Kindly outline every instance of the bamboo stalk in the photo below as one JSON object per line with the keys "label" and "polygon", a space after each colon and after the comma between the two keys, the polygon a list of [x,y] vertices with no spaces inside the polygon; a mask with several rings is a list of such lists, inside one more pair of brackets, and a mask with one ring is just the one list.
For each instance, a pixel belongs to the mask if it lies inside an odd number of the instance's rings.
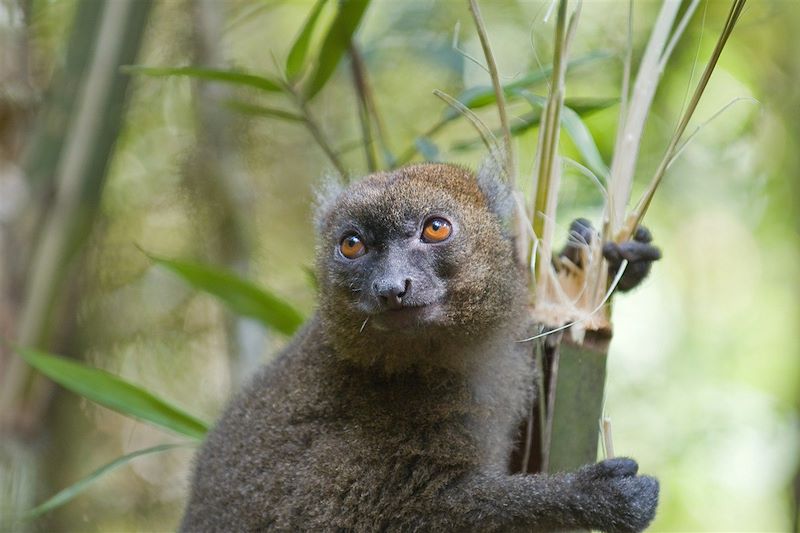
{"label": "bamboo stalk", "polygon": [[486,126],[475,113],[456,99],[440,90],[436,89],[433,94],[444,101],[468,119],[478,133],[482,141],[489,152],[490,156],[494,156],[499,152],[496,140],[493,133]]}
{"label": "bamboo stalk", "polygon": [[[56,77],[53,86],[55,95],[48,103],[34,138],[36,147],[30,152],[42,154],[48,149],[56,149],[43,160],[27,159],[26,169],[42,182],[53,175],[55,191],[52,205],[48,206],[31,261],[26,284],[19,328],[15,340],[20,345],[51,348],[55,331],[62,322],[74,326],[75,309],[62,309],[76,286],[69,274],[74,272],[98,208],[107,165],[121,124],[129,78],[119,73],[119,66],[134,62],[152,2],[148,0],[122,0],[106,3],[84,0],[78,6],[68,50],[67,75],[79,82],[77,91],[61,85]],[[35,374],[17,358],[12,358],[0,385],[0,478],[15,484],[6,488],[14,498],[0,514],[0,529],[24,530],[26,526],[14,521],[36,488],[36,480],[18,474],[36,473],[40,457],[29,445],[20,447],[25,440],[38,435],[50,397],[51,383]],[[65,122],[68,126],[58,132],[64,140],[54,141],[49,120],[66,111],[68,118]]]}
{"label": "bamboo stalk", "polygon": [[504,144],[504,168],[506,179],[516,188],[516,172],[514,166],[514,157],[512,151],[512,142],[511,133],[507,116],[504,91],[500,81],[495,60],[477,0],[469,0],[469,7],[476,26],[494,91]]}
{"label": "bamboo stalk", "polygon": [[[55,170],[57,187],[55,203],[49,210],[33,257],[25,291],[26,295],[16,341],[23,346],[42,346],[46,343],[52,307],[64,285],[63,271],[85,238],[97,203],[114,137],[105,137],[103,126],[113,119],[104,107],[108,105],[121,106],[114,98],[122,98],[127,84],[127,77],[120,87],[118,68],[122,61],[130,62],[132,58],[124,38],[130,33],[126,25],[133,21],[143,21],[150,6],[149,1],[133,8],[132,0],[105,4],[93,53],[69,130],[61,157]],[[9,406],[18,401],[25,392],[31,375],[30,370],[17,358],[11,360],[0,391],[0,412],[8,413],[16,411]],[[134,35],[135,50],[138,50],[138,35]]]}
{"label": "bamboo stalk", "polygon": [[545,457],[543,470],[547,472],[561,472],[572,471],[583,465],[595,462],[597,457],[598,433],[598,423],[602,416],[602,407],[606,373],[606,364],[610,337],[606,334],[588,331],[583,343],[577,344],[566,335],[558,349],[558,371],[553,374],[550,392],[553,398],[550,407],[549,453]]}
{"label": "bamboo stalk", "polygon": [[534,233],[539,240],[544,242],[544,230],[545,220],[544,216],[547,212],[547,206],[552,195],[551,188],[551,177],[555,173],[558,144],[560,132],[560,113],[563,102],[563,66],[564,39],[566,32],[566,14],[567,4],[566,0],[561,0],[558,4],[558,11],[555,30],[553,72],[547,102],[543,110],[537,147],[537,153],[534,170],[534,187],[535,193],[532,208],[530,215]]}
{"label": "bamboo stalk", "polygon": [[610,234],[617,233],[624,220],[626,207],[629,200],[643,131],[662,72],[663,63],[662,56],[670,37],[670,32],[678,13],[682,0],[665,0],[658,15],[640,64],[629,105],[627,109],[624,122],[620,119],[620,126],[622,133],[618,135],[610,170],[610,184],[609,188],[610,204],[608,211],[610,222]]}
{"label": "bamboo stalk", "polygon": [[680,141],[705,89],[726,44],[744,7],[746,0],[734,0],[718,40],[690,101],[673,135],[662,159],[646,189],[636,206],[615,238],[619,242],[630,238],[644,216],[661,181],[679,149]]}

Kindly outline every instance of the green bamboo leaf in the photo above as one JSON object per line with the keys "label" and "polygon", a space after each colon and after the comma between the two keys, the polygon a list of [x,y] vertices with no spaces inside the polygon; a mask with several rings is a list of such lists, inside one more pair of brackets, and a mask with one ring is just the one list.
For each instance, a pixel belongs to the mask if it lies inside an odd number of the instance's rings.
{"label": "green bamboo leaf", "polygon": [[340,0],[340,7],[323,41],[321,46],[315,71],[311,75],[310,80],[304,91],[305,100],[311,100],[324,86],[331,77],[350,44],[352,37],[358,26],[369,3],[369,0]]}
{"label": "green bamboo leaf", "polygon": [[86,366],[76,361],[63,357],[26,348],[15,348],[16,352],[31,366],[65,388],[90,400],[125,415],[130,416],[199,440],[203,438],[209,427],[207,423],[192,416],[141,388],[103,370]]}
{"label": "green bamboo leaf", "polygon": [[303,315],[283,300],[271,293],[231,273],[200,264],[149,256],[152,260],[176,274],[196,289],[206,292],[220,299],[237,314],[253,318],[265,325],[287,335],[293,334],[304,321]]}
{"label": "green bamboo leaf", "polygon": [[619,104],[620,99],[616,97],[612,98],[578,97],[569,97],[565,99],[565,105],[583,117],[597,111],[603,110],[613,106]]}
{"label": "green bamboo leaf", "polygon": [[532,111],[521,116],[513,122],[510,128],[512,136],[518,136],[536,126],[538,126],[541,120],[541,111]]}
{"label": "green bamboo leaf", "polygon": [[[503,90],[506,97],[511,100],[519,97],[519,90],[526,88],[550,78],[552,74],[552,65],[547,65],[536,71],[530,72],[518,79],[503,85]],[[476,109],[495,104],[496,100],[493,86],[479,86],[466,89],[455,98],[469,109]],[[574,68],[612,57],[608,52],[600,51],[587,54],[569,61],[567,68],[568,71]],[[443,120],[448,121],[457,119],[460,115],[453,107],[449,107],[444,110]]]}
{"label": "green bamboo leaf", "polygon": [[180,76],[217,82],[240,86],[250,87],[269,92],[283,92],[284,89],[280,81],[275,79],[239,71],[198,67],[163,67],[128,66],[122,68],[123,72],[158,77]]}
{"label": "green bamboo leaf", "polygon": [[[589,168],[599,177],[608,178],[609,171],[590,132],[577,112],[565,104],[562,109],[561,116],[561,123],[567,132]],[[524,98],[536,109],[543,109],[547,99],[524,90],[519,90],[518,93]],[[603,107],[592,108],[583,99],[582,104],[585,113]],[[608,107],[616,100],[601,100],[598,105]]]}
{"label": "green bamboo leaf", "polygon": [[[594,98],[575,98],[565,100],[565,106],[576,113],[582,116],[600,110],[607,108],[620,102],[617,98],[604,99]],[[515,118],[511,123],[510,129],[512,136],[518,136],[539,125],[541,118],[541,107],[534,107],[533,111],[524,114]],[[481,143],[479,137],[465,141],[463,141],[453,144],[450,149],[454,151],[465,151],[473,148]],[[545,98],[532,95],[535,97],[543,104]],[[497,135],[501,135],[499,130],[494,132]]]}
{"label": "green bamboo leaf", "polygon": [[595,142],[589,130],[577,112],[571,108],[565,106],[562,110],[561,121],[587,165],[597,176],[608,179],[610,171],[603,159]]}
{"label": "green bamboo leaf", "polygon": [[230,100],[225,102],[225,106],[230,109],[248,115],[280,119],[295,122],[302,122],[305,120],[301,115],[280,109],[253,104],[237,100]]}
{"label": "green bamboo leaf", "polygon": [[286,63],[286,74],[289,79],[293,79],[301,72],[304,65],[312,34],[321,12],[327,0],[317,0],[307,20],[289,52]]}
{"label": "green bamboo leaf", "polygon": [[37,517],[65,504],[77,496],[89,487],[93,483],[103,476],[129,463],[133,460],[141,456],[164,452],[180,447],[195,446],[195,443],[182,443],[178,444],[165,444],[139,450],[120,457],[109,463],[99,468],[87,476],[59,492],[41,504],[29,510],[24,514],[23,518],[29,520]]}

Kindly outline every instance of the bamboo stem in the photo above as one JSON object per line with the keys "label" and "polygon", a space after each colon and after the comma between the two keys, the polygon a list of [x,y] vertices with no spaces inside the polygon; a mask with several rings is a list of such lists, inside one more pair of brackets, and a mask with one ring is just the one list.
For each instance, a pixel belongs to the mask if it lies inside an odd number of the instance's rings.
{"label": "bamboo stem", "polygon": [[[103,126],[109,118],[106,107],[117,104],[112,99],[124,96],[124,90],[116,95],[116,81],[123,47],[131,46],[124,42],[132,11],[142,9],[146,15],[149,3],[134,7],[133,0],[108,3],[104,6],[99,30],[85,77],[62,153],[55,171],[57,186],[55,202],[47,214],[39,242],[34,253],[25,293],[25,300],[16,341],[22,346],[43,346],[47,337],[52,308],[64,284],[65,266],[73,257],[88,228],[92,213],[84,204],[98,201],[104,175],[105,163],[109,153],[95,154],[109,139],[98,142],[101,136],[108,133]],[[3,386],[0,390],[0,411],[7,414],[13,411],[10,405],[19,401],[25,395],[29,385],[31,372],[18,358],[12,358],[3,380]],[[103,161],[100,168],[94,166]]]}
{"label": "bamboo stem", "polygon": [[550,261],[560,176],[560,161],[558,150],[561,126],[560,120],[565,94],[565,76],[570,42],[574,36],[580,12],[580,3],[567,23],[567,0],[559,0],[555,29],[552,79],[546,104],[543,110],[537,146],[537,152],[534,169],[534,180],[533,187],[535,191],[530,217],[534,234],[539,243],[539,258],[535,275],[537,293],[543,288],[546,292],[550,270]]}
{"label": "bamboo stem", "polygon": [[504,160],[505,158],[504,170],[506,174],[506,178],[511,181],[512,186],[516,187],[516,172],[514,166],[514,156],[512,152],[512,138],[507,116],[504,91],[499,79],[496,63],[491,47],[484,23],[477,0],[469,0],[469,7],[474,19],[494,90],[495,96],[504,144]]}
{"label": "bamboo stem", "polygon": [[662,53],[669,38],[669,34],[681,4],[681,0],[666,0],[662,5],[640,64],[633,90],[624,120],[620,119],[620,126],[622,133],[618,135],[610,170],[610,185],[609,190],[610,202],[610,234],[617,233],[624,220],[626,207],[629,201],[642,134],[661,75],[659,68],[662,63]]}
{"label": "bamboo stem", "polygon": [[656,190],[660,184],[679,147],[681,138],[695,110],[726,44],[744,7],[746,0],[734,0],[722,31],[718,40],[690,101],[673,135],[662,159],[645,191],[633,211],[627,219],[616,238],[618,242],[629,239],[642,220],[651,202]]}
{"label": "bamboo stem", "polygon": [[365,154],[366,163],[369,173],[374,172],[377,168],[376,160],[374,152],[374,144],[367,100],[367,93],[365,73],[362,65],[355,50],[355,45],[351,42],[349,48],[349,52],[351,59],[351,68],[353,81],[358,99],[358,111],[359,121],[362,132],[362,143]]}

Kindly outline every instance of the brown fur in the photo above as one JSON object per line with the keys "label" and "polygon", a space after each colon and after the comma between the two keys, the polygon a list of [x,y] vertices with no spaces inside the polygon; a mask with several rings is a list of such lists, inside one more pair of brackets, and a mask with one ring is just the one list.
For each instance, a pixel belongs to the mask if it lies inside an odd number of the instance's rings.
{"label": "brown fur", "polygon": [[[182,531],[337,530],[369,531],[378,530],[548,530],[589,527],[613,531],[633,531],[643,528],[654,514],[657,485],[653,479],[635,475],[635,463],[625,459],[590,465],[577,473],[548,476],[511,476],[505,471],[514,431],[532,395],[533,367],[528,347],[515,341],[526,335],[525,278],[514,261],[513,242],[504,233],[504,188],[453,165],[419,165],[371,176],[341,191],[330,191],[319,220],[321,231],[317,252],[320,287],[320,309],[279,358],[263,370],[226,411],[200,452]],[[374,257],[416,269],[407,299],[436,299],[441,305],[419,325],[393,329],[380,326],[380,313],[370,314],[368,260],[347,262],[335,254],[342,235],[352,227],[358,228]],[[431,215],[445,214],[455,227],[449,242],[430,246],[417,240],[418,224]],[[405,256],[394,259],[388,242],[403,242]]]}

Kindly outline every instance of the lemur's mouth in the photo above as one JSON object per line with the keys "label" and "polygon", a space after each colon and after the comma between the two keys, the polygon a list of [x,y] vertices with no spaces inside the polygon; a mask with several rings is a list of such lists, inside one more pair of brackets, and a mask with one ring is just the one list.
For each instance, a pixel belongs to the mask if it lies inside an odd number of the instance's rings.
{"label": "lemur's mouth", "polygon": [[434,322],[441,311],[441,306],[438,302],[407,305],[393,309],[386,309],[373,316],[370,320],[377,329],[386,330],[391,330],[411,328],[422,326]]}

